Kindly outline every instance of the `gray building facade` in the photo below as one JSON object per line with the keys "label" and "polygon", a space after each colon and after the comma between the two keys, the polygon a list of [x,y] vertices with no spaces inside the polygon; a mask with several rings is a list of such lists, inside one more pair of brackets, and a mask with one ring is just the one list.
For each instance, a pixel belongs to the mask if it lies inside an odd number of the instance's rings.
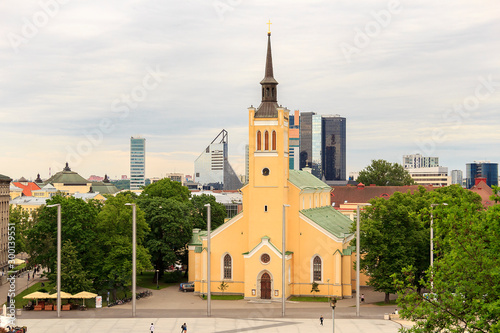
{"label": "gray building facade", "polygon": [[130,190],[139,190],[145,186],[145,138],[136,137],[131,137],[130,142]]}

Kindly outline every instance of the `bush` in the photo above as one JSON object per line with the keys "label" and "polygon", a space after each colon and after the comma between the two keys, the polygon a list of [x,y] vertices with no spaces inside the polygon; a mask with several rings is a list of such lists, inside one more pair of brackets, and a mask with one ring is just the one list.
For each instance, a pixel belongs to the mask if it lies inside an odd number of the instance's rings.
{"label": "bush", "polygon": [[181,281],[183,277],[183,272],[179,270],[177,271],[167,272],[166,271],[163,279],[165,283],[177,283]]}

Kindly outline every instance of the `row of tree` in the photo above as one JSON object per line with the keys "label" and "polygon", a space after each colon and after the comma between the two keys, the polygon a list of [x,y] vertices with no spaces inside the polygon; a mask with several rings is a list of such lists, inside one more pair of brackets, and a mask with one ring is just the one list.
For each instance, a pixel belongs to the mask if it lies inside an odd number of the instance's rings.
{"label": "row of tree", "polygon": [[[500,315],[500,206],[496,205],[486,210],[482,204],[480,196],[457,185],[426,191],[422,186],[414,193],[396,193],[388,199],[378,198],[372,200],[361,216],[360,236],[362,260],[361,266],[370,278],[369,282],[376,290],[385,292],[387,302],[390,293],[399,293],[398,304],[401,308],[400,314],[418,323],[408,332],[498,332]],[[431,218],[433,222],[434,265],[430,268],[430,238]],[[496,194],[491,200],[500,200]],[[498,193],[498,188],[493,189]]]}
{"label": "row of tree", "polygon": [[[223,223],[226,216],[226,210],[224,206],[216,202],[214,197],[210,195],[191,196],[190,191],[179,183],[164,179],[156,183],[148,185],[139,197],[131,192],[122,192],[115,196],[109,196],[104,203],[92,200],[88,202],[71,197],[55,196],[47,201],[46,205],[61,204],[62,264],[61,281],[63,290],[70,293],[86,290],[101,292],[108,290],[115,291],[131,286],[132,258],[132,208],[125,203],[136,203],[137,249],[137,272],[158,268],[160,275],[155,278],[161,278],[166,267],[187,260],[186,245],[191,238],[193,228],[206,229],[206,204],[211,204],[212,220],[212,227],[216,228]],[[28,214],[19,208],[11,209],[10,221],[16,225],[16,252],[27,252],[30,257],[30,265],[41,265],[49,269],[48,278],[55,281],[56,275],[57,209],[43,206],[29,218]]]}

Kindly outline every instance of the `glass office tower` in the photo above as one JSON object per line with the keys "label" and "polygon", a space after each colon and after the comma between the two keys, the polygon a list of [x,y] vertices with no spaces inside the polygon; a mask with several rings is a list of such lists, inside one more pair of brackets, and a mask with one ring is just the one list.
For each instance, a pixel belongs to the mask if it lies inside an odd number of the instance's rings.
{"label": "glass office tower", "polygon": [[481,177],[486,178],[486,182],[489,187],[493,185],[498,186],[498,163],[492,163],[489,161],[477,161],[479,162],[470,163],[466,164],[466,187],[469,189],[475,185],[475,178]]}
{"label": "glass office tower", "polygon": [[322,164],[321,162],[324,180],[331,181],[346,180],[346,118],[337,115],[331,116],[327,115],[322,117]]}
{"label": "glass office tower", "polygon": [[321,115],[318,115],[314,112],[302,112],[300,115],[300,159],[299,166],[301,170],[307,167],[312,169],[312,174],[321,179],[322,174],[321,167]]}
{"label": "glass office tower", "polygon": [[130,190],[138,190],[145,186],[145,138],[136,137],[138,138],[131,137],[130,144]]}

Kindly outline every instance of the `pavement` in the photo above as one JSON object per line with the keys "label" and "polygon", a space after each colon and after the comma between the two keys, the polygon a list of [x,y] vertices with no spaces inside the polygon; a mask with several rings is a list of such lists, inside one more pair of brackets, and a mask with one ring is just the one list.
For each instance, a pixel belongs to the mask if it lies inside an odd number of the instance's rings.
{"label": "pavement", "polygon": [[[170,287],[159,290],[153,290],[153,296],[136,300],[136,317],[132,317],[132,307],[131,303],[100,309],[90,309],[86,311],[61,311],[61,317],[57,319],[57,311],[22,311],[16,316],[18,326],[28,326],[28,332],[69,332],[73,333],[88,332],[147,332],[151,323],[155,323],[155,333],[179,331],[184,322],[188,324],[189,333],[202,332],[332,332],[332,311],[328,303],[320,302],[286,302],[285,317],[282,317],[282,301],[273,302],[265,300],[253,301],[240,300],[230,301],[217,300],[211,302],[211,317],[207,317],[207,301],[192,293],[180,293],[177,287]],[[397,332],[402,326],[411,327],[412,323],[403,320],[393,321],[384,319],[384,315],[395,311],[395,306],[380,306],[373,304],[384,300],[384,293],[374,292],[371,287],[361,287],[361,293],[365,295],[365,302],[360,305],[360,317],[356,317],[356,298],[338,300],[335,312],[335,332]],[[17,293],[26,288],[26,274],[16,279]],[[0,299],[6,300],[8,285],[4,284],[0,288]],[[323,327],[318,324],[321,314],[325,319]],[[41,280],[38,275],[34,281],[30,278],[30,285]],[[393,300],[397,295],[390,295]]]}

